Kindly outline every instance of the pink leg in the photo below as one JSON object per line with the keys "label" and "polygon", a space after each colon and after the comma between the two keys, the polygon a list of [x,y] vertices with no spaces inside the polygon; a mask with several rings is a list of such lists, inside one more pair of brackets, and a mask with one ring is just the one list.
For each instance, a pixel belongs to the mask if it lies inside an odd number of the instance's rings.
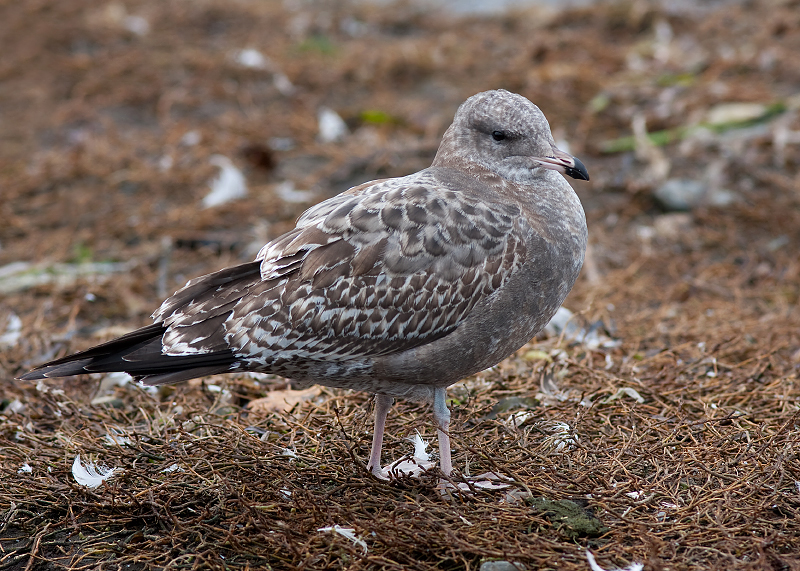
{"label": "pink leg", "polygon": [[450,412],[446,405],[446,387],[435,388],[434,395],[434,418],[436,422],[439,442],[440,456],[440,467],[445,476],[449,477],[452,470],[452,463],[449,433]]}
{"label": "pink leg", "polygon": [[375,418],[373,438],[370,459],[369,457],[368,468],[373,474],[382,477],[381,456],[382,445],[385,428],[386,419],[394,401],[393,397],[387,395],[375,394]]}

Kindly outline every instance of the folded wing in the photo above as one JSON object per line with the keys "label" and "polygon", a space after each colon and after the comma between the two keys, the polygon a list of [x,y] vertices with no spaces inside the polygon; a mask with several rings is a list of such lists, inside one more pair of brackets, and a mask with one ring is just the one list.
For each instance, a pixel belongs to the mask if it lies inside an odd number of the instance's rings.
{"label": "folded wing", "polygon": [[247,367],[268,369],[303,360],[345,360],[365,358],[403,351],[435,340],[455,330],[477,303],[498,291],[525,259],[524,234],[528,229],[515,206],[482,202],[418,175],[371,185],[333,198],[307,211],[299,220],[297,228],[266,245],[259,254],[261,279],[235,292],[222,288],[187,304],[167,301],[155,317],[169,326],[163,340],[166,353],[184,356],[188,351],[213,352],[219,348],[220,337],[197,333],[199,324],[224,314],[224,342]]}

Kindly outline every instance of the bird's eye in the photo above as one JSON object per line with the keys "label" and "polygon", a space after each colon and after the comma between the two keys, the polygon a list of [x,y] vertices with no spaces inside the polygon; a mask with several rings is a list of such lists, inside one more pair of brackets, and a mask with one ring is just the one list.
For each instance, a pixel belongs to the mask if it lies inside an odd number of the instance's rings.
{"label": "bird's eye", "polygon": [[506,139],[506,133],[502,131],[493,131],[492,136],[495,141],[501,141],[505,139]]}

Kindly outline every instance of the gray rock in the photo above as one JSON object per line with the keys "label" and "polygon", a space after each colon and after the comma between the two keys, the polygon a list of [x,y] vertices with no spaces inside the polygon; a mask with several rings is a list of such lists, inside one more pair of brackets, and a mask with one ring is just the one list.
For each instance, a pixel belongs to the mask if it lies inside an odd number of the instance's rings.
{"label": "gray rock", "polygon": [[707,186],[698,181],[687,179],[669,179],[660,186],[655,192],[655,197],[664,208],[671,211],[687,211],[699,205],[703,200],[708,190]]}
{"label": "gray rock", "polygon": [[733,192],[720,188],[714,188],[706,183],[690,179],[669,179],[660,186],[654,193],[656,199],[667,211],[689,211],[701,205],[726,206],[736,201],[736,196]]}

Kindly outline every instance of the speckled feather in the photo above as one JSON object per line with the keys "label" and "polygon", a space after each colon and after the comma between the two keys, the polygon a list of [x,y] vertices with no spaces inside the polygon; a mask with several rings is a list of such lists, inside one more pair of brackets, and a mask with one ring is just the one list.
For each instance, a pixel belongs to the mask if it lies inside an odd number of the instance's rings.
{"label": "speckled feather", "polygon": [[[94,348],[43,365],[21,378],[36,379],[89,372],[126,371],[148,384],[163,384],[215,373],[238,371],[261,371],[289,377],[301,383],[318,383],[434,402],[444,473],[450,473],[450,455],[444,387],[494,364],[520,348],[547,323],[568,294],[582,267],[587,235],[585,216],[577,196],[560,173],[588,180],[586,169],[578,160],[556,148],[545,115],[524,97],[500,90],[477,94],[461,105],[445,135],[431,167],[409,176],[365,183],[308,209],[298,220],[296,228],[265,245],[256,260],[189,281],[154,313],[155,324]],[[379,472],[383,426],[390,403],[384,395],[376,408],[376,431],[369,465]]]}
{"label": "speckled feather", "polygon": [[524,236],[531,231],[517,206],[482,200],[463,191],[475,183],[466,177],[445,184],[436,168],[418,174],[363,186],[314,207],[300,218],[297,228],[265,246],[259,254],[260,272],[231,288],[206,290],[189,304],[177,306],[169,299],[153,317],[169,326],[163,340],[166,354],[208,353],[230,346],[240,364],[238,368],[260,369],[288,376],[302,375],[311,361],[329,362],[344,359],[364,359],[408,350],[445,336],[457,328],[480,300],[493,296],[525,260]]}
{"label": "speckled feather", "polygon": [[[506,158],[501,173],[473,135],[496,129],[498,114],[504,118],[504,131],[530,145],[531,126],[543,132],[543,155],[551,154],[552,138],[543,115],[521,97],[508,94],[487,106],[474,101],[467,130],[457,119],[447,133],[432,167],[410,176],[367,183],[313,207],[300,217],[296,229],[266,245],[258,256],[260,275],[197,293],[188,304],[180,291],[153,316],[168,327],[162,342],[166,355],[209,354],[229,348],[237,358],[232,370],[262,370],[307,381],[358,387],[365,373],[372,374],[375,358],[404,352],[440,339],[456,330],[482,300],[491,299],[526,262],[531,239],[553,242],[558,229],[567,234],[573,244],[562,285],[551,290],[557,297],[539,313],[553,314],[580,270],[586,229],[579,203],[564,179],[551,171],[538,168],[547,188],[527,188],[532,168],[523,153]],[[552,186],[565,195],[573,217],[564,217],[564,204],[530,203],[531,198]],[[341,377],[348,367],[330,367],[336,363],[356,365],[353,383]],[[206,277],[187,283],[187,290],[200,286]],[[427,379],[409,379],[409,383],[431,382]],[[546,243],[538,254],[548,253]],[[540,268],[549,266],[543,258]]]}

